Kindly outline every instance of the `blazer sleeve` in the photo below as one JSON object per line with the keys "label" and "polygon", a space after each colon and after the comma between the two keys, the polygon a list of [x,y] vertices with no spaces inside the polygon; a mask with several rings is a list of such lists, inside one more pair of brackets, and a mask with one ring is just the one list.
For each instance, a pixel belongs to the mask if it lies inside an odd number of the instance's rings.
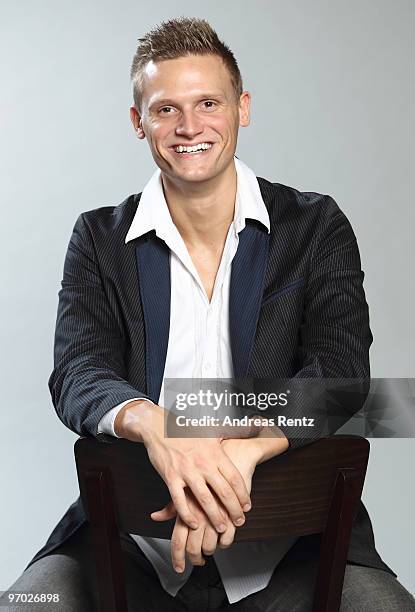
{"label": "blazer sleeve", "polygon": [[54,367],[48,382],[53,404],[59,418],[69,429],[82,436],[90,435],[100,439],[106,434],[98,434],[98,425],[102,417],[111,409],[122,402],[138,397],[148,398],[147,394],[131,385],[126,379],[127,373],[123,357],[124,341],[122,332],[115,318],[104,290],[90,234],[82,213],[76,221],[66,254],[58,306],[54,344]]}
{"label": "blazer sleeve", "polygon": [[373,339],[369,325],[369,314],[363,286],[364,274],[361,269],[360,255],[355,235],[347,218],[331,196],[325,196],[320,226],[313,251],[306,285],[304,306],[299,341],[299,356],[300,368],[292,380],[293,387],[297,390],[295,400],[287,409],[287,417],[314,419],[314,427],[296,427],[279,426],[290,442],[289,450],[305,445],[323,436],[331,435],[361,409],[369,391],[370,381],[369,349]]}

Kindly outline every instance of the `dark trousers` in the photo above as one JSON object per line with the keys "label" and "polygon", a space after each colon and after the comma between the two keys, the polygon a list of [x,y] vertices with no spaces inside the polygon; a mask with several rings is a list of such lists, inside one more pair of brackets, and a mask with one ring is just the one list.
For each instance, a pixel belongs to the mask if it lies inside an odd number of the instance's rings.
{"label": "dark trousers", "polygon": [[[213,557],[208,557],[204,567],[195,566],[189,579],[174,598],[161,587],[158,577],[151,564],[135,543],[122,535],[122,545],[129,612],[201,612],[211,610],[226,610],[260,612],[311,612],[316,571],[316,560],[312,558],[299,560],[289,551],[272,575],[269,585],[264,589],[230,605]],[[8,590],[13,591],[43,593],[58,593],[60,602],[43,606],[36,604],[32,612],[43,610],[58,612],[94,612],[99,611],[95,573],[93,565],[90,528],[86,523],[75,534],[49,555],[33,563]],[[393,575],[383,570],[348,564],[346,568],[341,607],[341,612],[415,612],[415,600]],[[32,609],[28,603],[22,607],[0,607],[1,610],[28,612]]]}

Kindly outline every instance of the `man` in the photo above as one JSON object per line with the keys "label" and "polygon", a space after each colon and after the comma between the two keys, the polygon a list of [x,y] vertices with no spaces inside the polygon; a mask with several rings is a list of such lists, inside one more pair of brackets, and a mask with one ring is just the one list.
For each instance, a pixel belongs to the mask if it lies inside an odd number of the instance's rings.
{"label": "man", "polygon": [[[239,127],[250,124],[250,94],[242,89],[242,80],[234,56],[205,21],[185,18],[164,23],[141,39],[132,66],[135,102],[129,113],[138,138],[147,140],[158,170],[140,195],[131,196],[119,205],[83,212],[76,222],[67,253],[59,302],[55,342],[55,365],[49,383],[54,405],[63,423],[80,435],[116,435],[145,445],[151,462],[168,486],[172,500],[168,506],[151,514],[154,520],[176,519],[171,542],[123,534],[129,609],[195,610],[225,609],[230,602],[235,610],[310,610],[319,538],[315,537],[232,544],[234,535],[250,508],[251,479],[257,464],[314,440],[319,431],[305,438],[282,427],[271,432],[267,426],[249,438],[165,438],[164,380],[171,378],[337,378],[367,380],[369,376],[368,354],[371,338],[357,244],[349,222],[331,197],[303,192],[259,178],[235,155]],[[63,518],[11,590],[59,592],[64,610],[91,610],[97,607],[88,523],[78,499]],[[369,517],[362,503],[354,524],[343,591],[342,610],[415,610],[414,600],[376,553]],[[313,414],[313,404],[306,401],[289,415]],[[361,407],[368,388],[362,383],[353,411]]]}

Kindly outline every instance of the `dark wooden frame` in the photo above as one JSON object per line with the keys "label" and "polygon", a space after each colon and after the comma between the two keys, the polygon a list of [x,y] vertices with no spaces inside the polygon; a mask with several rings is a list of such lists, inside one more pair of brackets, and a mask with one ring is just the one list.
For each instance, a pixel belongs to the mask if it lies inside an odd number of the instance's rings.
{"label": "dark wooden frame", "polygon": [[[272,459],[258,466],[254,475],[251,495],[253,508],[247,515],[245,524],[237,529],[235,541],[257,541],[285,535],[299,536],[317,533],[323,533],[314,596],[313,612],[335,612],[339,610],[352,524],[362,492],[369,454],[369,441],[357,436],[334,436],[321,439],[297,450]],[[79,438],[75,444],[75,456],[82,501],[92,529],[94,551],[102,612],[127,612],[127,605],[119,531],[147,536],[170,539],[175,520],[159,523],[150,520],[150,512],[163,507],[170,499],[168,489],[151,464],[144,445],[114,438],[114,442],[104,443],[91,438]]]}

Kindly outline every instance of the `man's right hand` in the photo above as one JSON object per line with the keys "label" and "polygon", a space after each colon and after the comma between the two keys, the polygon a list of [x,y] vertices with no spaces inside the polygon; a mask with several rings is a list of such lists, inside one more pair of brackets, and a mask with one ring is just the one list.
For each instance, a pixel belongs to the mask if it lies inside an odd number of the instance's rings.
{"label": "man's right hand", "polygon": [[194,530],[198,528],[197,517],[192,513],[186,500],[185,487],[189,488],[214,527],[219,532],[224,532],[226,528],[225,517],[212,493],[211,488],[222,503],[233,523],[238,527],[245,522],[244,512],[251,508],[250,496],[241,474],[223,450],[220,438],[168,438],[164,436],[165,409],[144,400],[137,400],[131,402],[122,408],[115,419],[114,427],[116,435],[134,442],[143,442],[146,447],[150,461],[166,484],[177,512],[184,523]]}
{"label": "man's right hand", "polygon": [[219,545],[222,548],[228,548],[232,543],[234,539],[236,529],[234,525],[230,520],[228,515],[226,515],[226,522],[227,530],[223,533],[219,535],[211,524],[195,499],[192,493],[189,489],[185,489],[186,499],[193,513],[198,517],[199,527],[195,530],[189,529],[188,525],[184,523],[178,515],[172,501],[162,510],[152,513],[152,519],[156,521],[164,521],[176,517],[171,540],[171,552],[172,564],[176,572],[182,572],[185,567],[186,554],[192,564],[201,566],[205,564],[205,560],[203,555],[213,555],[218,545],[218,539],[220,536]]}

